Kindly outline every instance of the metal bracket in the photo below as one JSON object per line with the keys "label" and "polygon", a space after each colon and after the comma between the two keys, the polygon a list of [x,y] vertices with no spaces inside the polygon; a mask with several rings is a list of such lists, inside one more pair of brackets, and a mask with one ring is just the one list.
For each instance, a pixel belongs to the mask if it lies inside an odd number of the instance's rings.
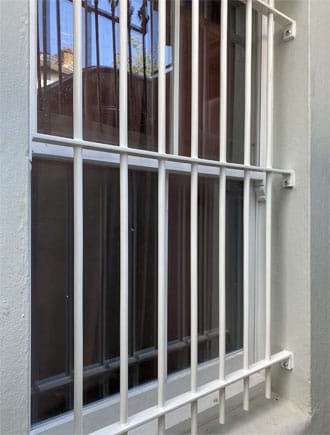
{"label": "metal bracket", "polygon": [[286,360],[281,363],[281,367],[286,370],[288,371],[292,371],[294,367],[294,361],[293,354],[291,354],[291,356]]}
{"label": "metal bracket", "polygon": [[282,184],[283,188],[294,188],[295,186],[295,172],[293,171],[288,174],[284,174],[283,176],[283,180]]}
{"label": "metal bracket", "polygon": [[283,41],[286,42],[290,41],[296,38],[296,22],[292,22],[284,29],[283,34]]}
{"label": "metal bracket", "polygon": [[265,184],[263,180],[260,180],[255,182],[255,189],[256,201],[259,202],[264,202],[266,201],[266,197]]}

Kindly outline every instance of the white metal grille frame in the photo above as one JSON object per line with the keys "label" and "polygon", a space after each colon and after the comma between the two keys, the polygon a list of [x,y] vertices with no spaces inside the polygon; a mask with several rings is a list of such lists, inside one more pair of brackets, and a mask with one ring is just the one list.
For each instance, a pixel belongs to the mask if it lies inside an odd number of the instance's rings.
{"label": "white metal grille frame", "polygon": [[[295,38],[296,22],[274,8],[274,1],[265,2],[261,0],[240,0],[246,4],[244,143],[244,164],[227,163],[226,146],[220,146],[219,160],[206,160],[198,157],[198,136],[199,0],[192,0],[192,68],[191,157],[178,155],[177,131],[178,127],[178,61],[174,73],[174,97],[172,102],[173,130],[173,154],[167,154],[165,149],[166,127],[165,113],[166,97],[166,73],[165,56],[166,34],[166,0],[159,0],[159,25],[158,46],[159,56],[158,79],[158,152],[128,148],[127,103],[127,1],[120,0],[120,11],[119,146],[83,140],[82,91],[82,1],[73,0],[74,20],[73,123],[73,139],[37,133],[37,104],[36,73],[37,45],[36,38],[37,0],[31,0],[31,74],[30,89],[31,111],[31,153],[52,155],[52,147],[61,147],[70,157],[73,149],[74,175],[74,413],[74,434],[83,434],[83,190],[83,161],[89,158],[102,160],[102,155],[107,154],[106,160],[120,168],[120,395],[120,413],[118,421],[93,433],[98,435],[126,433],[152,420],[158,419],[158,433],[165,434],[165,415],[187,404],[191,404],[191,434],[197,434],[198,422],[198,400],[214,392],[219,392],[219,422],[225,423],[225,387],[243,380],[243,409],[249,410],[249,378],[256,373],[265,370],[265,396],[270,399],[271,391],[270,367],[281,362],[286,368],[293,369],[293,354],[286,350],[271,355],[271,204],[272,186],[274,175],[283,176],[283,187],[294,187],[294,170],[273,168],[272,162],[273,64],[274,20],[284,26],[283,41]],[[130,417],[128,411],[128,167],[152,168],[158,171],[158,404]],[[167,177],[171,170],[191,174],[191,260],[191,380],[190,391],[166,401],[167,363],[167,232],[166,224]],[[198,352],[197,235],[198,174],[213,175],[219,177],[219,378],[198,387]],[[225,375],[225,296],[226,202],[226,181],[228,177],[244,180],[243,213],[243,291],[244,306],[243,321],[243,365],[241,369]],[[250,329],[250,199],[251,183],[255,181],[263,181],[266,190],[264,298],[265,302],[265,357],[252,364],[249,345]],[[264,150],[266,156],[264,165],[250,165],[251,97],[252,14],[253,8],[264,15],[267,22],[266,97],[266,128]],[[227,28],[228,0],[221,0],[221,10],[220,117],[220,144],[226,144],[227,96]],[[174,66],[179,56],[179,27],[180,0],[175,0],[174,46]]]}

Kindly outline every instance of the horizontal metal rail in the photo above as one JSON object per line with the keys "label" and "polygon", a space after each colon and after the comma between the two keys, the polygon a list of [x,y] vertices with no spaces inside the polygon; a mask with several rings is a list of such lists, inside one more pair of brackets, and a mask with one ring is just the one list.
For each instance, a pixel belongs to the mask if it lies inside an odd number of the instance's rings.
{"label": "horizontal metal rail", "polygon": [[128,422],[124,425],[119,423],[112,424],[94,432],[90,435],[100,435],[121,434],[134,429],[142,425],[169,413],[180,407],[190,404],[206,396],[237,382],[247,378],[259,372],[276,364],[288,362],[284,365],[291,370],[293,362],[293,356],[292,352],[284,350],[271,356],[270,360],[262,360],[250,365],[248,370],[240,369],[226,376],[224,380],[219,380],[212,381],[198,388],[196,392],[189,392],[179,395],[174,398],[167,401],[163,407],[155,406],[138,413],[133,416],[128,418]]}
{"label": "horizontal metal rail", "polygon": [[[295,27],[296,21],[291,18],[280,11],[274,7],[267,3],[262,0],[253,0],[253,9],[259,12],[264,15],[268,16],[269,14],[273,14],[274,16],[275,21],[279,24],[285,27],[286,26],[294,25]],[[240,2],[245,4],[248,2],[245,0],[240,0]]]}
{"label": "horizontal metal rail", "polygon": [[[160,153],[152,151],[130,148],[123,148],[116,145],[106,144],[88,141],[82,141],[74,139],[37,133],[32,138],[32,142],[40,142],[46,144],[62,146],[71,148],[80,147],[87,150],[92,150],[105,152],[109,152],[117,154],[125,153],[128,155],[140,157],[150,158],[158,160],[165,160],[173,162],[178,162],[192,164],[196,163],[199,165],[220,168],[236,169],[238,170],[265,173],[272,173],[282,175],[288,177],[294,177],[294,171],[292,170],[283,169],[261,166],[250,165],[212,160],[170,154]],[[287,187],[293,187],[288,185]]]}

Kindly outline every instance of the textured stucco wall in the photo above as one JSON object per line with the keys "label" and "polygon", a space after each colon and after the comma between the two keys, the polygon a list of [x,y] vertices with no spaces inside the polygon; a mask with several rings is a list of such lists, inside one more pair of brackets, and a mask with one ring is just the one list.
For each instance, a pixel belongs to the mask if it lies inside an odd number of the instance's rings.
{"label": "textured stucco wall", "polygon": [[0,68],[0,218],[0,389],[0,434],[26,434],[29,428],[29,406],[30,384],[29,356],[30,328],[29,309],[30,279],[29,254],[29,174],[28,151],[28,57],[29,50],[28,19],[28,0],[0,0],[0,51],[1,55]]}
{"label": "textured stucco wall", "polygon": [[311,263],[311,364],[312,422],[311,433],[330,434],[330,428],[330,23],[330,0],[313,0],[311,4],[311,145]]}
{"label": "textured stucco wall", "polygon": [[[279,0],[276,6],[297,20],[298,34],[296,41],[284,44],[277,35],[275,54],[275,73],[274,158],[276,166],[296,169],[297,185],[293,191],[282,190],[277,180],[274,189],[273,241],[273,352],[285,348],[295,353],[295,368],[291,374],[279,369],[275,371],[274,388],[298,405],[305,414],[312,411],[315,431],[320,431],[328,425],[329,373],[329,204],[329,95],[323,91],[330,88],[329,57],[326,32],[329,28],[329,0]],[[25,434],[29,428],[30,371],[29,366],[30,330],[29,197],[28,122],[28,0],[0,0],[0,47],[1,51],[0,74],[0,146],[0,378],[0,434]]]}
{"label": "textured stucco wall", "polygon": [[273,231],[273,283],[272,328],[273,351],[285,348],[294,352],[294,369],[291,373],[279,368],[275,370],[274,388],[281,395],[294,402],[306,413],[310,413],[310,285],[311,281],[310,258],[310,96],[309,72],[310,68],[310,0],[281,0],[275,3],[279,9],[297,21],[297,38],[290,42],[282,42],[280,28],[276,36],[275,55],[275,78],[274,147],[274,164],[279,167],[292,168],[296,173],[296,187],[292,190],[282,190],[280,180],[274,186]]}
{"label": "textured stucco wall", "polygon": [[330,390],[330,289],[329,285],[330,263],[330,177],[330,121],[330,2],[326,0],[278,0],[277,7],[297,20],[297,39],[287,44],[282,43],[278,34],[275,52],[275,108],[274,125],[275,131],[274,150],[276,166],[292,168],[296,171],[296,188],[286,192],[277,185],[274,190],[273,263],[273,338],[274,350],[284,347],[294,352],[295,366],[291,374],[277,368],[274,386],[275,390],[296,404],[305,412],[312,416],[312,423],[306,433],[313,434],[328,434],[330,430],[330,406],[329,402]]}

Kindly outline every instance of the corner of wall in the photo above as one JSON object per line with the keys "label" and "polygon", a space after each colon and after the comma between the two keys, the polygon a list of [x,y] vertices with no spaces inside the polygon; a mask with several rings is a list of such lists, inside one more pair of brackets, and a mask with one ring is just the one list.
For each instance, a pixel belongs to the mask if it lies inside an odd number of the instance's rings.
{"label": "corner of wall", "polygon": [[310,363],[310,340],[311,332],[310,315],[311,305],[310,232],[310,92],[309,84],[310,53],[310,0],[281,0],[276,3],[276,7],[297,21],[297,36],[295,40],[283,43],[281,29],[278,27],[275,41],[274,104],[274,166],[296,170],[296,186],[292,189],[282,189],[280,179],[274,184],[273,201],[273,218],[272,285],[272,334],[273,352],[284,348],[293,352],[295,364],[292,373],[279,368],[274,370],[273,387],[280,395],[293,402],[306,414],[310,414],[311,404],[310,382],[311,378]]}
{"label": "corner of wall", "polygon": [[29,408],[30,396],[30,257],[29,162],[28,154],[29,142],[29,93],[29,0],[0,0],[0,50],[1,54],[0,71],[0,129],[0,202],[1,206],[0,221],[0,341],[0,434],[23,434],[29,432],[30,412]]}

